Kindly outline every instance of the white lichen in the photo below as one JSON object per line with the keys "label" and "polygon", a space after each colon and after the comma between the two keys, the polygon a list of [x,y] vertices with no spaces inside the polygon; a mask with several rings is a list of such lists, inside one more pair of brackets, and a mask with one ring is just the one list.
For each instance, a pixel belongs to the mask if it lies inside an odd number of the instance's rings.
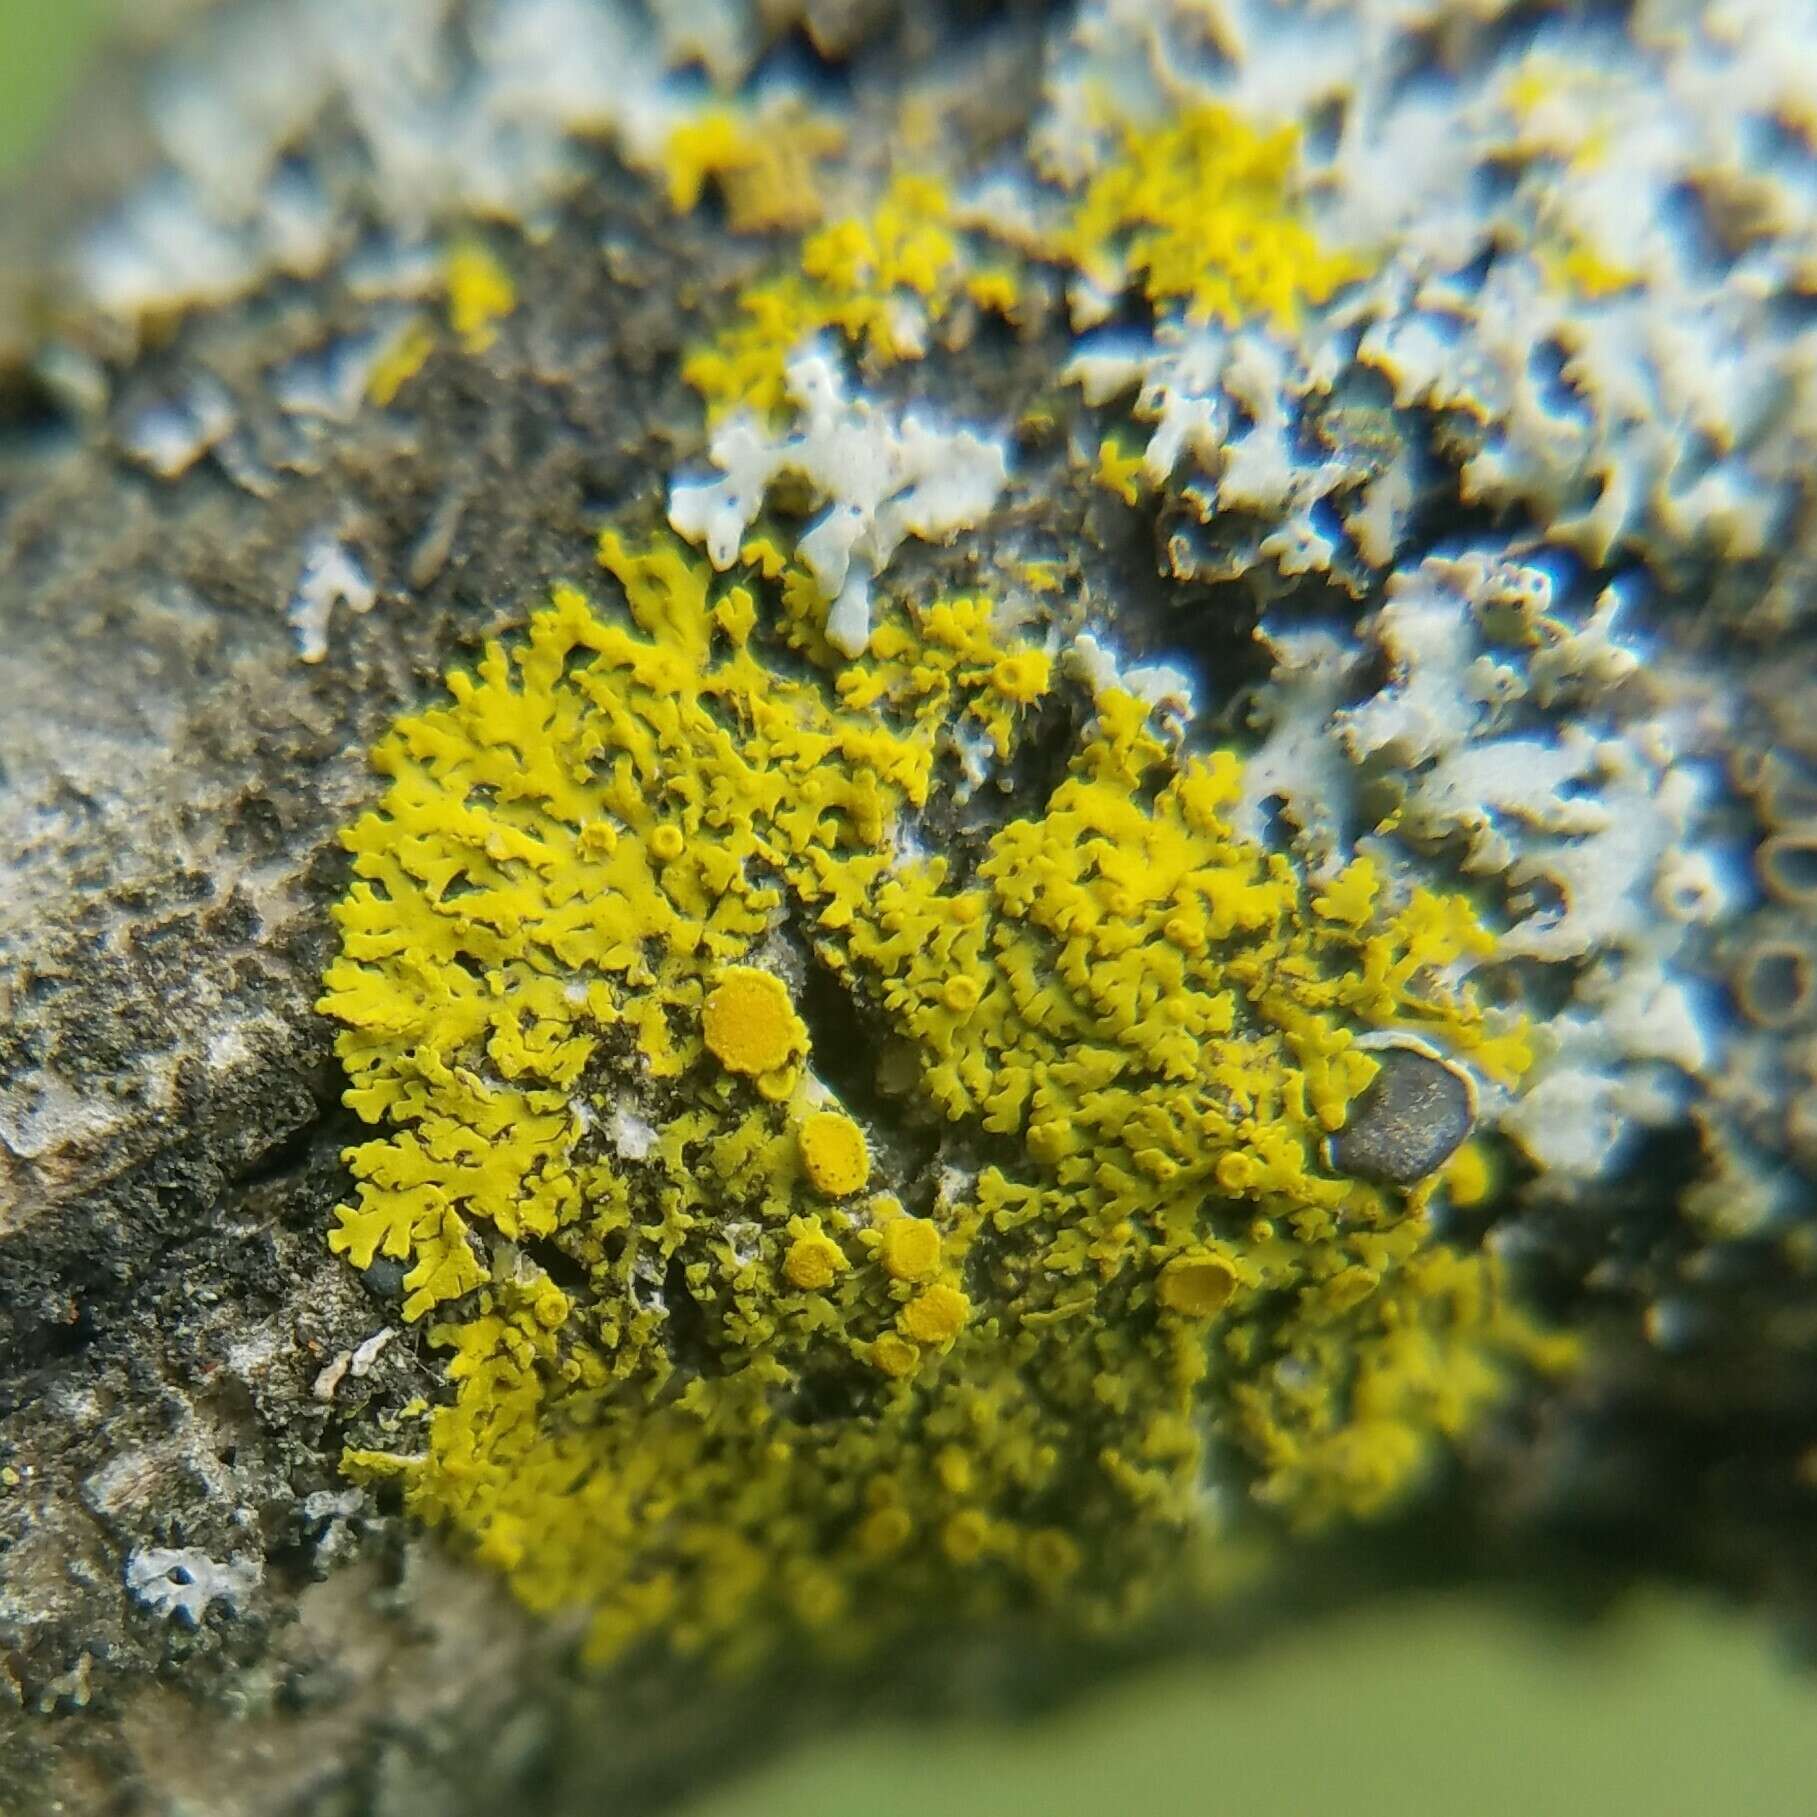
{"label": "white lichen", "polygon": [[237,419],[231,398],[217,381],[203,375],[173,399],[147,406],[132,417],[121,436],[122,446],[131,457],[160,478],[174,480],[220,443],[234,429]]}
{"label": "white lichen", "polygon": [[864,396],[848,397],[839,355],[829,343],[817,341],[797,352],[786,368],[788,396],[794,409],[786,429],[773,429],[748,412],[731,417],[713,434],[708,455],[721,478],[677,483],[670,493],[670,523],[680,534],[703,545],[716,569],[730,567],[770,488],[786,474],[805,482],[822,511],[797,544],[797,551],[828,602],[827,640],[848,657],[858,657],[869,642],[871,585],[907,537],[942,541],[988,516],[1008,481],[1008,459],[1002,439],[944,425],[923,409],[900,412]]}
{"label": "white lichen", "polygon": [[1442,865],[1495,886],[1504,920],[1495,960],[1558,967],[1565,1004],[1538,1033],[1541,1061],[1520,1098],[1495,1106],[1501,1127],[1558,1181],[1593,1175],[1609,1167],[1636,1126],[1668,1121],[1720,1061],[1720,1016],[1683,963],[1695,935],[1735,905],[1719,859],[1707,848],[1716,792],[1689,686],[1666,685],[1622,631],[1623,592],[1608,588],[1588,613],[1567,611],[1546,568],[1481,554],[1429,560],[1393,578],[1360,643],[1332,629],[1270,634],[1276,671],[1255,705],[1260,745],[1247,764],[1237,823],[1253,838],[1274,839],[1278,812],[1314,877],[1329,875],[1358,851],[1376,853],[1394,887],[1404,891]]}
{"label": "white lichen", "polygon": [[199,1627],[213,1603],[222,1602],[230,1614],[239,1614],[242,1603],[262,1583],[263,1567],[259,1559],[235,1553],[226,1562],[216,1561],[198,1548],[145,1548],[128,1555],[124,1575],[125,1587],[139,1604],[166,1619],[176,1619],[192,1629]]}
{"label": "white lichen", "polygon": [[[1136,415],[1154,424],[1146,465],[1157,481],[1189,462],[1191,495],[1208,517],[1242,507],[1278,515],[1291,561],[1313,566],[1345,556],[1381,569],[1400,553],[1410,473],[1382,469],[1370,438],[1324,450],[1304,434],[1303,402],[1379,374],[1399,410],[1423,409],[1474,426],[1453,455],[1463,497],[1526,511],[1589,561],[1696,548],[1743,560],[1769,552],[1813,494],[1808,425],[1817,406],[1817,350],[1800,323],[1817,250],[1817,209],[1810,183],[1817,10],[1765,0],[1701,0],[1637,10],[1630,23],[1572,8],[1513,35],[1495,28],[1500,2],[1463,6],[1368,0],[1340,7],[1308,0],[1091,0],[1054,44],[1036,155],[1048,171],[1078,185],[1119,155],[1115,118],[1147,124],[1199,103],[1227,107],[1260,128],[1301,128],[1297,205],[1325,244],[1365,251],[1372,270],[1290,331],[1264,320],[1198,330],[1164,307],[1152,332],[1088,338],[1070,371],[1094,399],[1133,392]],[[1306,514],[1309,501],[1342,496],[1347,550]],[[1079,287],[1075,319],[1108,313],[1118,299]]]}
{"label": "white lichen", "polygon": [[301,661],[318,664],[327,655],[329,623],[333,608],[338,602],[354,615],[364,615],[376,602],[377,590],[355,553],[334,534],[318,534],[305,553],[299,580],[287,608]]}
{"label": "white lichen", "polygon": [[[670,72],[696,60],[728,89],[743,78],[763,46],[758,20],[744,0],[685,0],[657,9],[611,0],[313,0],[312,4],[234,8],[211,22],[155,87],[149,119],[160,160],[146,180],[75,252],[75,278],[93,304],[124,321],[244,295],[272,272],[315,274],[346,244],[337,223],[374,207],[393,233],[420,243],[451,221],[477,216],[527,221],[588,177],[578,141],[608,136],[635,162],[649,164],[699,99]],[[331,118],[353,134],[360,157],[316,161],[308,155],[311,131]]]}

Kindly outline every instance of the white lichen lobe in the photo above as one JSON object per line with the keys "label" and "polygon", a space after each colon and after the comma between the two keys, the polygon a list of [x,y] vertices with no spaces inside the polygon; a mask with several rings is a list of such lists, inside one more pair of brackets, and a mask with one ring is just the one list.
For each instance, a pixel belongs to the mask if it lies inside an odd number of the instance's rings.
{"label": "white lichen lobe", "polygon": [[216,1561],[198,1548],[145,1548],[129,1554],[123,1575],[127,1590],[140,1605],[166,1619],[174,1619],[193,1629],[199,1627],[213,1603],[222,1602],[230,1614],[239,1614],[241,1603],[263,1582],[263,1563],[256,1557],[235,1553],[226,1561]]}
{"label": "white lichen lobe", "polygon": [[721,478],[677,483],[671,490],[669,521],[680,534],[703,546],[716,569],[730,568],[771,487],[786,474],[806,482],[822,512],[798,543],[798,553],[829,602],[826,637],[845,656],[861,655],[870,636],[871,585],[907,537],[940,542],[986,518],[1009,480],[1005,442],[964,428],[947,428],[926,410],[897,411],[862,395],[849,399],[838,355],[819,341],[798,353],[785,370],[794,418],[786,432],[772,429],[747,411],[728,420],[713,436],[708,453]]}
{"label": "white lichen lobe", "polygon": [[366,614],[377,600],[377,589],[355,553],[335,535],[323,534],[313,541],[306,552],[298,584],[288,606],[288,615],[296,638],[300,660],[317,664],[327,656],[329,623],[333,607],[339,603],[356,616]]}

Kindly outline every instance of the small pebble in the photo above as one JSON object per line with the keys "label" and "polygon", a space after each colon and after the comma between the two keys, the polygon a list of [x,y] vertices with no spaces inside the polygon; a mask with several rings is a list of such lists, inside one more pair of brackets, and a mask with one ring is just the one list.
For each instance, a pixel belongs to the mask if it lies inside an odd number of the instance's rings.
{"label": "small pebble", "polygon": [[1341,1173],[1386,1184],[1410,1186],[1438,1169],[1470,1134],[1475,1118],[1475,1094],[1467,1075],[1438,1057],[1417,1047],[1394,1045],[1373,1051],[1380,1070],[1351,1105],[1347,1122],[1329,1141],[1330,1164]]}

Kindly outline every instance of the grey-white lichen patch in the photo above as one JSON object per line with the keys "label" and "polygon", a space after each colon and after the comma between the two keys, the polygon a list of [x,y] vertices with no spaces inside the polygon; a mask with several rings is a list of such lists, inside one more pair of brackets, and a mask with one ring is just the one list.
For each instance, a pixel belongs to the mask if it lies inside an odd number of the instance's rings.
{"label": "grey-white lichen patch", "polygon": [[[1800,325],[1817,232],[1809,175],[1815,133],[1808,97],[1817,59],[1817,13],[1764,0],[1641,7],[1625,22],[1591,9],[1547,9],[1541,18],[1501,4],[1412,6],[1381,0],[1336,7],[1305,0],[1160,0],[1148,6],[1089,0],[1056,37],[1036,155],[1048,171],[1080,181],[1113,157],[1118,117],[1149,122],[1205,105],[1296,134],[1302,204],[1328,243],[1362,249],[1369,269],[1329,304],[1298,321],[1201,327],[1163,309],[1152,331],[1089,337],[1071,372],[1097,397],[1134,389],[1136,414],[1154,425],[1146,460],[1157,480],[1190,462],[1187,492],[1210,517],[1262,500],[1282,519],[1275,551],[1303,559],[1309,506],[1333,498],[1351,556],[1378,570],[1401,553],[1412,519],[1390,496],[1405,486],[1388,449],[1332,445],[1319,406],[1365,375],[1387,386],[1395,405],[1469,422],[1457,478],[1466,499],[1525,510],[1591,563],[1704,548],[1741,561],[1769,552],[1813,498],[1804,424],[1817,394],[1817,357]],[[1088,317],[1115,302],[1080,285],[1074,309]]]}
{"label": "grey-white lichen patch", "polygon": [[242,1604],[263,1581],[263,1563],[256,1557],[235,1553],[227,1561],[216,1561],[197,1548],[147,1548],[128,1555],[124,1577],[126,1588],[136,1601],[157,1615],[178,1621],[191,1628],[198,1628],[214,1603],[221,1602],[229,1614],[238,1614]]}
{"label": "grey-white lichen patch", "polygon": [[1548,969],[1564,1000],[1538,1021],[1538,1064],[1515,1098],[1492,1097],[1485,1114],[1543,1167],[1549,1190],[1564,1191],[1613,1167],[1639,1129],[1671,1122],[1720,1063],[1724,1034],[1719,1004],[1686,963],[1740,900],[1722,833],[1725,795],[1714,767],[1729,709],[1720,685],[1658,662],[1631,601],[1633,580],[1578,603],[1569,564],[1469,550],[1393,573],[1359,641],[1327,627],[1262,628],[1275,662],[1253,705],[1261,743],[1247,765],[1240,823],[1261,838],[1278,808],[1314,876],[1332,873],[1354,852],[1373,852],[1398,889],[1437,869],[1494,888],[1503,919],[1497,959]]}
{"label": "grey-white lichen patch", "polygon": [[122,433],[122,445],[130,456],[161,479],[175,479],[216,446],[233,430],[237,419],[231,398],[217,381],[203,375],[173,399],[145,405],[131,417]]}
{"label": "grey-white lichen patch", "polygon": [[[486,0],[469,7],[442,0],[321,0],[309,5],[248,4],[227,8],[206,49],[172,62],[153,97],[150,127],[163,164],[82,240],[73,261],[75,282],[94,307],[124,322],[243,295],[272,274],[317,275],[348,245],[350,221],[371,208],[403,242],[419,241],[461,216],[527,220],[584,183],[588,165],[576,146],[585,137],[611,138],[634,163],[656,159],[671,128],[697,105],[698,95],[676,67],[696,60],[728,88],[744,77],[774,28],[740,0],[686,0],[649,9],[630,0]],[[351,154],[318,159],[299,150],[326,120],[346,129]]]}
{"label": "grey-white lichen patch", "polygon": [[305,1535],[313,1544],[316,1571],[324,1572],[352,1552],[357,1543],[355,1524],[366,1510],[366,1496],[359,1488],[336,1490],[317,1490],[305,1496],[299,1505],[298,1514]]}
{"label": "grey-white lichen patch", "polygon": [[747,413],[730,419],[713,434],[708,453],[721,478],[676,483],[670,494],[670,521],[678,532],[703,545],[716,568],[730,567],[770,488],[785,474],[806,482],[821,512],[796,547],[830,604],[826,625],[828,640],[848,657],[861,655],[870,635],[871,585],[906,538],[942,541],[986,518],[1009,480],[1007,448],[1002,437],[942,422],[925,409],[895,410],[863,395],[849,396],[840,355],[822,340],[802,349],[787,366],[788,396],[796,414],[789,428],[777,432]]}
{"label": "grey-white lichen patch", "polygon": [[312,541],[305,554],[300,575],[287,609],[301,661],[318,664],[327,656],[330,619],[334,607],[340,603],[353,615],[364,615],[376,602],[377,590],[360,559],[337,535],[323,532]]}

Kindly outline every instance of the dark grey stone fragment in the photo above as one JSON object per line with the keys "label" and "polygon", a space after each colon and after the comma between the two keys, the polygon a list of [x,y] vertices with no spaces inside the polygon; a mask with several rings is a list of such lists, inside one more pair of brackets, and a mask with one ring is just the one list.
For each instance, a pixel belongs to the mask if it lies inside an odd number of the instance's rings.
{"label": "dark grey stone fragment", "polygon": [[1330,1164],[1339,1171],[1383,1184],[1410,1186],[1440,1167],[1469,1135],[1475,1120],[1474,1092],[1467,1077],[1453,1065],[1418,1048],[1396,1045],[1375,1053],[1380,1070],[1352,1105],[1346,1125],[1330,1138]]}

